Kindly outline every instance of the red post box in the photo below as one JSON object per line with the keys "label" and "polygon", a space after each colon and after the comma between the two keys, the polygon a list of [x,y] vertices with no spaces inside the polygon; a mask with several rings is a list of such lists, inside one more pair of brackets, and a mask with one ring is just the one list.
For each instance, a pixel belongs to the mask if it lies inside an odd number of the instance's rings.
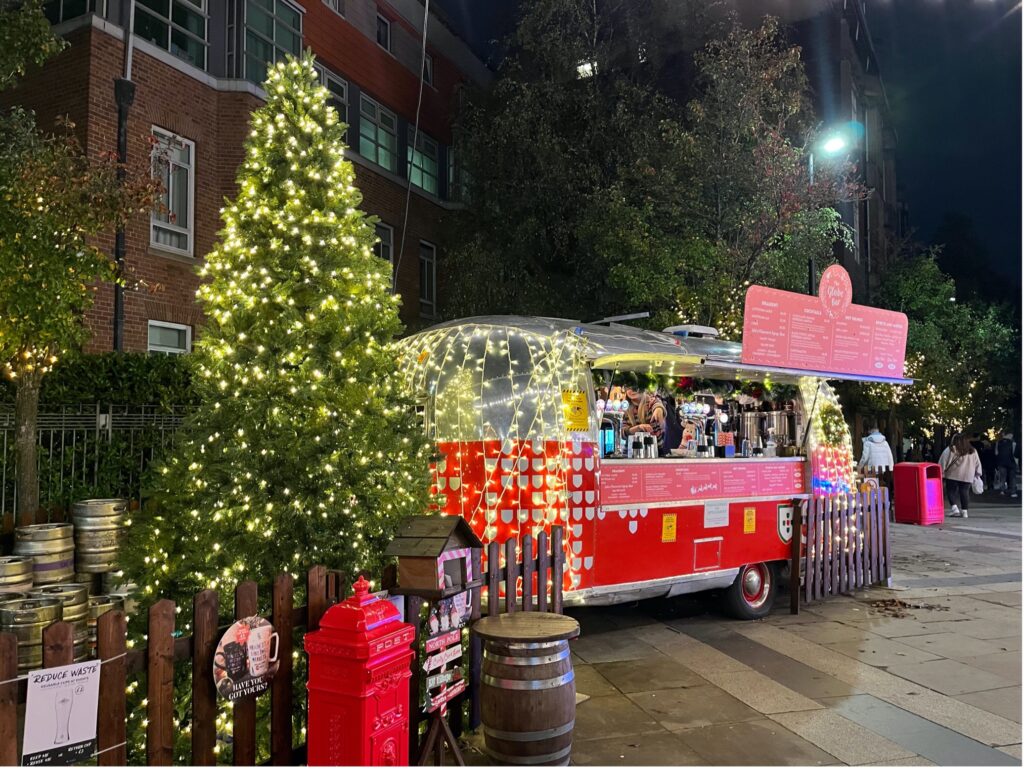
{"label": "red post box", "polygon": [[329,609],[321,620],[320,629],[305,635],[304,646],[309,658],[309,676],[307,687],[309,697],[308,764],[316,766],[408,766],[410,710],[409,694],[414,626],[401,622],[398,610],[389,602],[369,595],[369,584],[361,577],[354,585],[355,595]]}
{"label": "red post box", "polygon": [[894,500],[894,517],[897,522],[923,525],[942,524],[944,520],[942,477],[940,466],[934,463],[907,463],[896,463],[893,474]]}

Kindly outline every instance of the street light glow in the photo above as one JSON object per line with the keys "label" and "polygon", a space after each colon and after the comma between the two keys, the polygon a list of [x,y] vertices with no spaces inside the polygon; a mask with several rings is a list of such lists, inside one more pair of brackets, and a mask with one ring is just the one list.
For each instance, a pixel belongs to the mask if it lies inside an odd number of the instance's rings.
{"label": "street light glow", "polygon": [[842,151],[846,148],[846,140],[840,136],[833,136],[824,141],[822,145],[822,152],[832,155],[836,154]]}

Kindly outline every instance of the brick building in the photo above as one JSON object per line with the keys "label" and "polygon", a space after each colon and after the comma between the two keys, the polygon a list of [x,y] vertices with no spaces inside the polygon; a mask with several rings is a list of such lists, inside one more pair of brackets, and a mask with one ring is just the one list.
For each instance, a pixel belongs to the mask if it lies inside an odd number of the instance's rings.
{"label": "brick building", "polygon": [[[124,350],[174,353],[187,351],[203,319],[193,297],[198,284],[196,265],[212,247],[220,226],[219,207],[236,192],[235,174],[242,157],[250,112],[261,104],[266,64],[309,47],[316,54],[322,78],[348,127],[349,159],[354,163],[364,210],[379,217],[379,253],[396,265],[396,287],[403,298],[402,319],[413,329],[436,316],[439,268],[445,258],[439,223],[445,210],[458,205],[458,167],[451,147],[450,124],[462,83],[487,84],[491,73],[433,11],[428,21],[418,139],[411,149],[420,88],[423,5],[417,0],[135,0],[131,73],[136,90],[128,121],[129,162],[147,163],[151,152],[150,136],[168,148],[165,162],[156,172],[164,178],[171,217],[155,214],[139,218],[126,228],[126,261],[131,279],[124,298]],[[49,0],[45,5],[56,32],[69,42],[68,48],[3,96],[36,111],[39,124],[47,128],[57,116],[67,115],[76,125],[87,152],[94,154],[116,150],[117,118],[113,82],[124,74],[128,0]],[[110,350],[113,344],[114,289],[103,285],[86,320],[93,335],[88,350]],[[404,250],[399,256],[408,187],[410,191]],[[113,233],[102,245],[112,249]]]}

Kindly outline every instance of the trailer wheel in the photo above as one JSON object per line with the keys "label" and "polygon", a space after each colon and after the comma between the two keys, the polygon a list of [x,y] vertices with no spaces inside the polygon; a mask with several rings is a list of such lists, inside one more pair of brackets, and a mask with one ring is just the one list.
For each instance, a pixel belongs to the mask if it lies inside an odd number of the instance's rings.
{"label": "trailer wheel", "polygon": [[724,600],[726,613],[738,619],[751,620],[765,617],[771,610],[776,588],[775,572],[768,563],[754,563],[742,567],[733,584],[725,591]]}

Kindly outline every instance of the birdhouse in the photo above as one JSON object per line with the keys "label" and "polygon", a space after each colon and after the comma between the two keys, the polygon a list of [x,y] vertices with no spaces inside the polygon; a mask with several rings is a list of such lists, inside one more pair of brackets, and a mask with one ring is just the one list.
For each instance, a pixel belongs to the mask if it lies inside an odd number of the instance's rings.
{"label": "birdhouse", "polygon": [[398,557],[398,593],[413,593],[428,598],[446,596],[466,590],[479,582],[472,573],[472,557],[474,549],[482,548],[482,544],[465,520],[459,516],[431,515],[408,518],[396,537],[385,550],[385,555]]}

